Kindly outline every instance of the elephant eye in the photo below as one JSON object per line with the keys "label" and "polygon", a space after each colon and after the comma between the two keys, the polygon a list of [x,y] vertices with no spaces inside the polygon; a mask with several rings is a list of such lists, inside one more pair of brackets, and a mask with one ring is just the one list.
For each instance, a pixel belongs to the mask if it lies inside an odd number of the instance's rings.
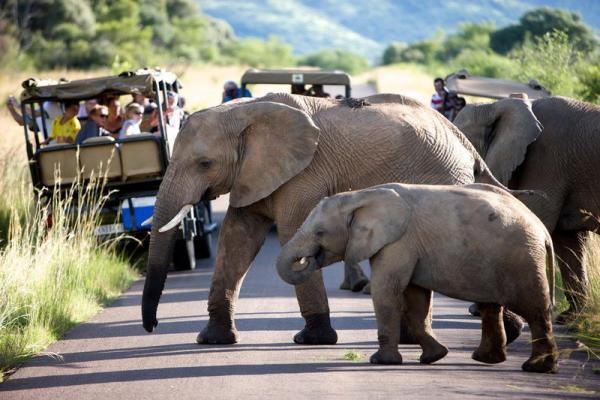
{"label": "elephant eye", "polygon": [[315,234],[318,238],[322,238],[323,237],[325,232],[323,231],[325,230],[320,229],[316,231]]}
{"label": "elephant eye", "polygon": [[200,163],[199,162],[201,168],[205,169],[209,169],[211,167],[212,163],[210,160],[201,160]]}

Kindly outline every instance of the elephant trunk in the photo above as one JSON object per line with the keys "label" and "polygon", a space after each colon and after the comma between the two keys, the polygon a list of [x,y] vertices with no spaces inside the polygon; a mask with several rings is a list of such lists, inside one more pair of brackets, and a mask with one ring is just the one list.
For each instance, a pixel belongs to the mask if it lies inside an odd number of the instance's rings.
{"label": "elephant trunk", "polygon": [[168,267],[170,262],[177,233],[177,226],[163,232],[158,231],[175,217],[186,204],[195,204],[201,197],[205,189],[204,187],[199,187],[194,190],[193,180],[189,178],[185,172],[179,174],[175,165],[171,163],[162,182],[157,196],[152,223],[147,269],[142,301],[142,314],[144,330],[152,332],[157,323],[156,312],[166,279]]}
{"label": "elephant trunk", "polygon": [[304,282],[320,267],[318,259],[321,253],[319,246],[316,242],[309,240],[305,234],[297,235],[284,246],[277,261],[277,270],[280,277],[286,282],[290,284],[297,285]]}

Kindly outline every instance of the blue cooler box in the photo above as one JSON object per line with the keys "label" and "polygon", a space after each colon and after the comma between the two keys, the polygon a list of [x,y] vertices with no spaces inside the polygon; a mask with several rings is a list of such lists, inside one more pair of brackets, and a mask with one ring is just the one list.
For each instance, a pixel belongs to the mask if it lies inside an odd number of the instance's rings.
{"label": "blue cooler box", "polygon": [[[140,230],[150,230],[152,225],[151,224],[142,226],[141,224],[153,215],[154,206],[156,199],[155,195],[148,197],[132,198],[128,200],[124,200],[121,205],[121,213],[123,226],[125,231]],[[130,207],[131,205],[133,208],[133,213]]]}

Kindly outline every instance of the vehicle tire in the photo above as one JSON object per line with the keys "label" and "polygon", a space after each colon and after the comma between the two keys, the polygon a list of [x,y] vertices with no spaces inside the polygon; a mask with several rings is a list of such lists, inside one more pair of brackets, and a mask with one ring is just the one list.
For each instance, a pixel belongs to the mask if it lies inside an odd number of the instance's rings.
{"label": "vehicle tire", "polygon": [[189,248],[185,239],[176,240],[173,252],[173,266],[176,271],[181,271],[190,270],[195,268],[195,257],[193,254],[194,260],[192,261],[189,256]]}
{"label": "vehicle tire", "polygon": [[204,235],[198,236],[194,238],[194,246],[195,254],[197,258],[204,259],[211,258],[213,253],[212,238],[212,233],[205,233]]}

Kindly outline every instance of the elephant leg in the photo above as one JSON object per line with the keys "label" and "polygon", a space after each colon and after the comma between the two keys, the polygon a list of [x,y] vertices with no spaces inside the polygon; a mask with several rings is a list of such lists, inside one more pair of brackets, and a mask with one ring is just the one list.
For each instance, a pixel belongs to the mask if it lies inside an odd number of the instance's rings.
{"label": "elephant leg", "polygon": [[[404,311],[403,312],[401,317],[400,330],[400,344],[420,344],[416,336],[412,331],[410,322],[407,318]],[[418,306],[424,308],[420,310],[421,313],[425,313],[426,316],[424,324],[431,332],[432,318],[432,300],[431,302],[432,292],[428,290],[429,299],[426,303],[422,302],[415,304],[411,304],[412,309]]]}
{"label": "elephant leg", "polygon": [[202,344],[230,344],[235,343],[239,340],[234,318],[235,305],[242,281],[252,262],[261,247],[272,224],[271,220],[244,210],[230,207],[224,219],[220,230],[217,254],[208,303],[209,320],[207,324],[197,336],[197,343]]}
{"label": "elephant leg", "polygon": [[[293,337],[294,342],[298,344],[317,345],[335,344],[337,341],[337,333],[331,326],[329,305],[321,271],[317,270],[306,282],[295,286],[295,290],[302,317],[305,319],[305,327]],[[282,245],[288,242],[292,238],[303,221],[304,215],[297,215],[295,221],[289,221],[285,224],[278,224],[278,233],[280,242]]]}
{"label": "elephant leg", "polygon": [[[503,320],[504,330],[506,338],[507,344],[511,343],[519,337],[522,329],[523,329],[523,323],[520,317],[505,307],[502,314]],[[477,317],[482,317],[477,303],[472,303],[468,309],[470,314]]]}
{"label": "elephant leg", "polygon": [[[552,318],[551,313],[547,308],[546,310],[542,307],[536,307],[532,309],[515,309],[519,314],[523,316],[531,330],[532,354],[530,358],[522,365],[522,369],[527,372],[550,373],[554,373],[558,372],[558,351],[552,329]],[[547,304],[542,297],[541,299],[532,299],[531,304],[541,305]]]}
{"label": "elephant leg", "polygon": [[431,326],[431,291],[414,285],[409,285],[404,293],[404,301],[406,305],[404,316],[410,328],[423,351],[420,357],[420,363],[425,364],[430,364],[446,356],[449,350],[436,339]]}
{"label": "elephant leg", "polygon": [[557,323],[563,324],[573,319],[576,315],[585,305],[589,285],[584,257],[583,254],[586,236],[586,232],[557,232],[555,231],[552,236],[555,252],[557,256],[562,279],[564,287],[564,292],[569,304],[569,309],[559,315],[556,320]]}
{"label": "elephant leg", "polygon": [[506,342],[507,342],[502,315],[502,306],[490,303],[477,303],[482,320],[482,332],[481,341],[479,347],[473,352],[472,357],[474,360],[486,363],[493,364],[502,362],[506,360]]}
{"label": "elephant leg", "polygon": [[344,279],[340,286],[340,290],[350,290],[353,292],[358,292],[362,290],[369,282],[369,280],[363,271],[359,264],[350,264],[344,263]]}
{"label": "elephant leg", "polygon": [[321,271],[319,270],[311,275],[311,276],[305,283],[295,286],[296,295],[299,303],[301,313],[306,323],[304,328],[294,336],[294,342],[298,344],[309,344],[313,345],[328,344],[335,344],[337,341],[337,332],[331,327],[330,316],[330,312],[326,293]]}
{"label": "elephant leg", "polygon": [[408,283],[409,277],[400,280],[405,282],[398,282],[397,278],[392,278],[394,283],[389,279],[387,274],[379,275],[373,274],[371,283],[372,285],[372,298],[374,305],[378,329],[379,350],[370,357],[370,362],[374,364],[402,364],[402,358],[398,350],[400,335],[399,329],[401,312],[403,305],[403,292]]}

